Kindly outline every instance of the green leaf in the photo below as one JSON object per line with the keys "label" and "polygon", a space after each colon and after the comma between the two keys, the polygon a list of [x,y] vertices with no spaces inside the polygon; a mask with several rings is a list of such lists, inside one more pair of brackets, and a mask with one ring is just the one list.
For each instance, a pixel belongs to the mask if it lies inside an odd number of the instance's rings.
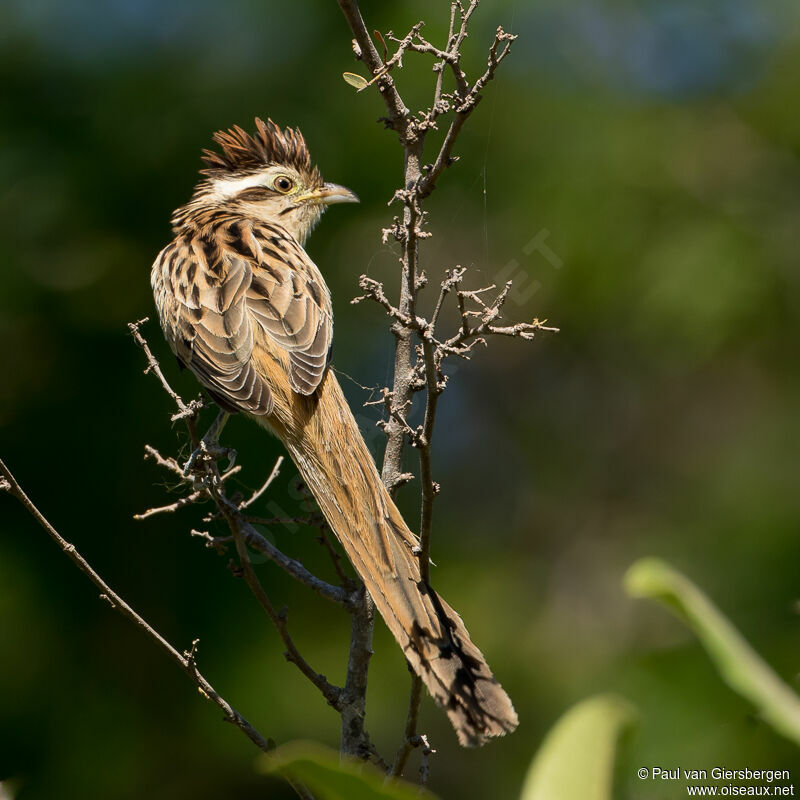
{"label": "green leaf", "polygon": [[382,772],[370,765],[360,761],[340,758],[338,753],[315,743],[298,741],[286,744],[259,758],[259,767],[262,772],[281,775],[301,782],[307,786],[317,800],[436,800],[434,795],[411,784],[397,780],[387,780]]}
{"label": "green leaf", "polygon": [[360,91],[368,85],[368,81],[362,76],[358,74],[349,72],[344,72],[342,76],[347,83]]}
{"label": "green leaf", "polygon": [[756,706],[762,717],[779,733],[800,745],[800,699],[748,643],[734,626],[690,580],[667,564],[655,558],[647,558],[636,562],[627,572],[624,582],[627,591],[631,596],[656,599],[668,606],[693,630],[708,653],[724,681],[735,691]]}
{"label": "green leaf", "polygon": [[611,800],[616,752],[620,738],[635,722],[636,714],[632,705],[622,698],[612,695],[599,695],[578,703],[566,712],[549,732],[530,766],[522,789],[521,800]]}

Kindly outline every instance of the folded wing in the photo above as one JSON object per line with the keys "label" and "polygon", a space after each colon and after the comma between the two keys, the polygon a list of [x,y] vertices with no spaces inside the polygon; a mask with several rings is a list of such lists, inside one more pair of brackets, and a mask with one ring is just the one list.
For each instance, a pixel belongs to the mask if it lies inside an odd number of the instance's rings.
{"label": "folded wing", "polygon": [[262,247],[256,246],[251,254],[238,252],[197,239],[175,241],[160,254],[153,267],[151,279],[161,322],[169,342],[178,359],[192,370],[222,408],[232,412],[241,411],[259,416],[271,414],[274,403],[267,383],[252,360],[254,338],[259,328],[290,354],[290,385],[295,392],[310,396],[320,384],[326,370],[332,335],[332,313],[329,293],[315,265],[291,237],[274,237]]}

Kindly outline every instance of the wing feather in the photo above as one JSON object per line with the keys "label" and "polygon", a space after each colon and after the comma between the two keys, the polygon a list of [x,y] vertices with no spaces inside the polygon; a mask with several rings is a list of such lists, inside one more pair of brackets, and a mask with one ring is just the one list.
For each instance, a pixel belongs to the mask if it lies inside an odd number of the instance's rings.
{"label": "wing feather", "polygon": [[298,243],[287,234],[281,234],[277,228],[255,230],[256,239],[270,244],[260,249],[257,260],[253,266],[254,278],[247,293],[248,307],[254,318],[275,343],[287,350],[290,355],[290,383],[294,391],[306,395],[312,394],[320,384],[325,373],[333,332],[332,309],[329,291],[318,269]]}
{"label": "wing feather", "polygon": [[324,378],[332,336],[332,311],[329,292],[319,271],[304,251],[288,234],[271,227],[228,236],[227,241],[252,242],[249,252],[232,251],[195,238],[179,238],[161,252],[153,267],[151,280],[162,326],[173,351],[197,376],[223,409],[261,415],[271,414],[273,402],[266,380],[260,375],[252,358],[256,330],[261,329],[276,345],[285,349],[290,355],[290,384],[295,392],[310,396]]}

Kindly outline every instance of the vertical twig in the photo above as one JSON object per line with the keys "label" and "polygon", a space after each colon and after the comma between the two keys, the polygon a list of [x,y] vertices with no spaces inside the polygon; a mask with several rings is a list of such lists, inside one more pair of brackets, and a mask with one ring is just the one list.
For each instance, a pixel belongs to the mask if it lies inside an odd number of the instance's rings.
{"label": "vertical twig", "polygon": [[[420,209],[413,191],[421,179],[424,136],[412,135],[408,110],[397,92],[388,73],[380,87],[389,112],[391,123],[398,133],[405,152],[404,183],[406,191],[397,193],[404,198],[403,224],[393,226],[401,248],[401,277],[399,313],[414,320],[416,314],[416,305],[418,258],[418,240]],[[413,369],[414,348],[411,328],[395,321],[391,329],[396,339],[391,403],[398,411],[410,408],[414,396]],[[403,469],[403,456],[405,440],[404,426],[391,413],[385,429],[387,439],[381,474],[382,479],[393,499],[398,490],[408,479]],[[364,23],[356,0],[338,0],[366,63],[374,74],[380,71],[382,64]],[[390,772],[396,776],[401,775],[411,749],[409,743],[415,735],[422,689],[421,678],[412,674],[409,707],[403,746]],[[351,662],[358,661],[358,653],[367,637],[355,636],[355,628],[351,642]],[[441,71],[437,77],[436,97],[441,96]],[[374,618],[374,610],[370,610],[368,619],[371,628]],[[369,606],[373,605],[365,592],[364,601]],[[362,677],[366,680],[366,665]],[[372,635],[370,629],[369,640],[371,646]]]}
{"label": "vertical twig", "polygon": [[[437,48],[421,35],[423,23],[418,21],[402,39],[389,34],[387,38],[398,46],[394,54],[382,61],[368,33],[356,0],[337,0],[353,34],[356,57],[362,59],[373,76],[363,89],[376,84],[388,111],[385,124],[396,132],[404,151],[404,185],[392,198],[403,203],[402,219],[395,217],[392,227],[383,230],[383,238],[393,237],[400,246],[401,281],[397,306],[391,305],[380,283],[362,275],[360,284],[366,295],[380,304],[393,319],[391,330],[396,340],[392,389],[382,391],[388,414],[382,426],[387,437],[381,477],[393,498],[399,487],[413,477],[403,471],[403,455],[407,437],[419,452],[421,493],[418,555],[422,580],[430,582],[430,549],[434,499],[440,487],[433,479],[431,455],[438,400],[445,384],[440,362],[450,354],[466,357],[483,332],[525,336],[536,326],[529,326],[511,333],[490,327],[500,309],[478,329],[469,326],[469,316],[475,312],[463,308],[463,332],[442,343],[437,341],[435,329],[445,295],[460,282],[465,270],[457,268],[447,273],[430,323],[417,314],[417,297],[426,280],[419,267],[419,241],[431,235],[423,229],[425,217],[421,202],[435,189],[437,179],[457,158],[451,154],[462,127],[481,99],[480,93],[508,53],[515,37],[498,28],[489,52],[486,70],[471,85],[461,65],[461,48],[466,38],[468,23],[480,0],[451,0],[446,48]],[[390,72],[402,66],[403,55],[409,51],[435,56],[436,78],[431,108],[412,115],[402,98]],[[423,747],[425,775],[428,757],[433,751],[417,730],[422,683],[413,674],[403,743],[396,756],[390,774],[401,775],[413,747]],[[437,118],[452,111],[451,121],[432,164],[423,163],[426,132],[437,127]],[[415,430],[407,422],[415,392],[426,389],[423,425]],[[444,72],[451,72],[455,85],[453,92],[445,92]]]}
{"label": "vertical twig", "polygon": [[[363,750],[365,697],[374,625],[374,603],[365,590],[353,613],[351,637],[346,686],[363,690],[362,714],[355,709],[346,724],[343,716],[341,750],[349,753]],[[398,326],[392,330],[397,338],[394,365],[394,388],[396,401],[402,409],[414,394],[410,384],[413,349],[410,331]],[[368,32],[356,0],[337,0],[350,27],[363,59],[372,73],[377,74],[382,70],[383,64]],[[382,479],[393,497],[402,482],[403,430],[391,420],[387,432],[388,439],[382,469]],[[392,77],[387,73],[378,80],[379,90],[384,98],[391,123],[398,132],[405,129],[409,112],[396,89]],[[408,246],[403,249],[403,278],[401,290],[401,307],[407,310],[413,302],[413,277],[416,273],[416,246],[411,242],[412,261],[408,255]],[[420,156],[409,157],[407,148],[406,169],[406,185],[419,178]]]}
{"label": "vertical twig", "polygon": [[341,754],[361,758],[368,758],[370,754],[365,730],[366,698],[369,660],[372,654],[372,643],[374,627],[374,606],[363,585],[351,611],[351,640],[345,685],[343,691],[344,701],[341,716]]}

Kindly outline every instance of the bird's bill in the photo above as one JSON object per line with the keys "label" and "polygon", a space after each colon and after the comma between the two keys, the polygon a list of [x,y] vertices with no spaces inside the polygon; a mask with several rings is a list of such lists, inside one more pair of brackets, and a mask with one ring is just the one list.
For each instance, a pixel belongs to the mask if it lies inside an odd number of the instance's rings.
{"label": "bird's bill", "polygon": [[308,201],[325,205],[340,203],[355,203],[359,202],[358,196],[349,189],[343,186],[331,183],[325,183],[321,188],[310,191],[298,199],[299,202]]}

